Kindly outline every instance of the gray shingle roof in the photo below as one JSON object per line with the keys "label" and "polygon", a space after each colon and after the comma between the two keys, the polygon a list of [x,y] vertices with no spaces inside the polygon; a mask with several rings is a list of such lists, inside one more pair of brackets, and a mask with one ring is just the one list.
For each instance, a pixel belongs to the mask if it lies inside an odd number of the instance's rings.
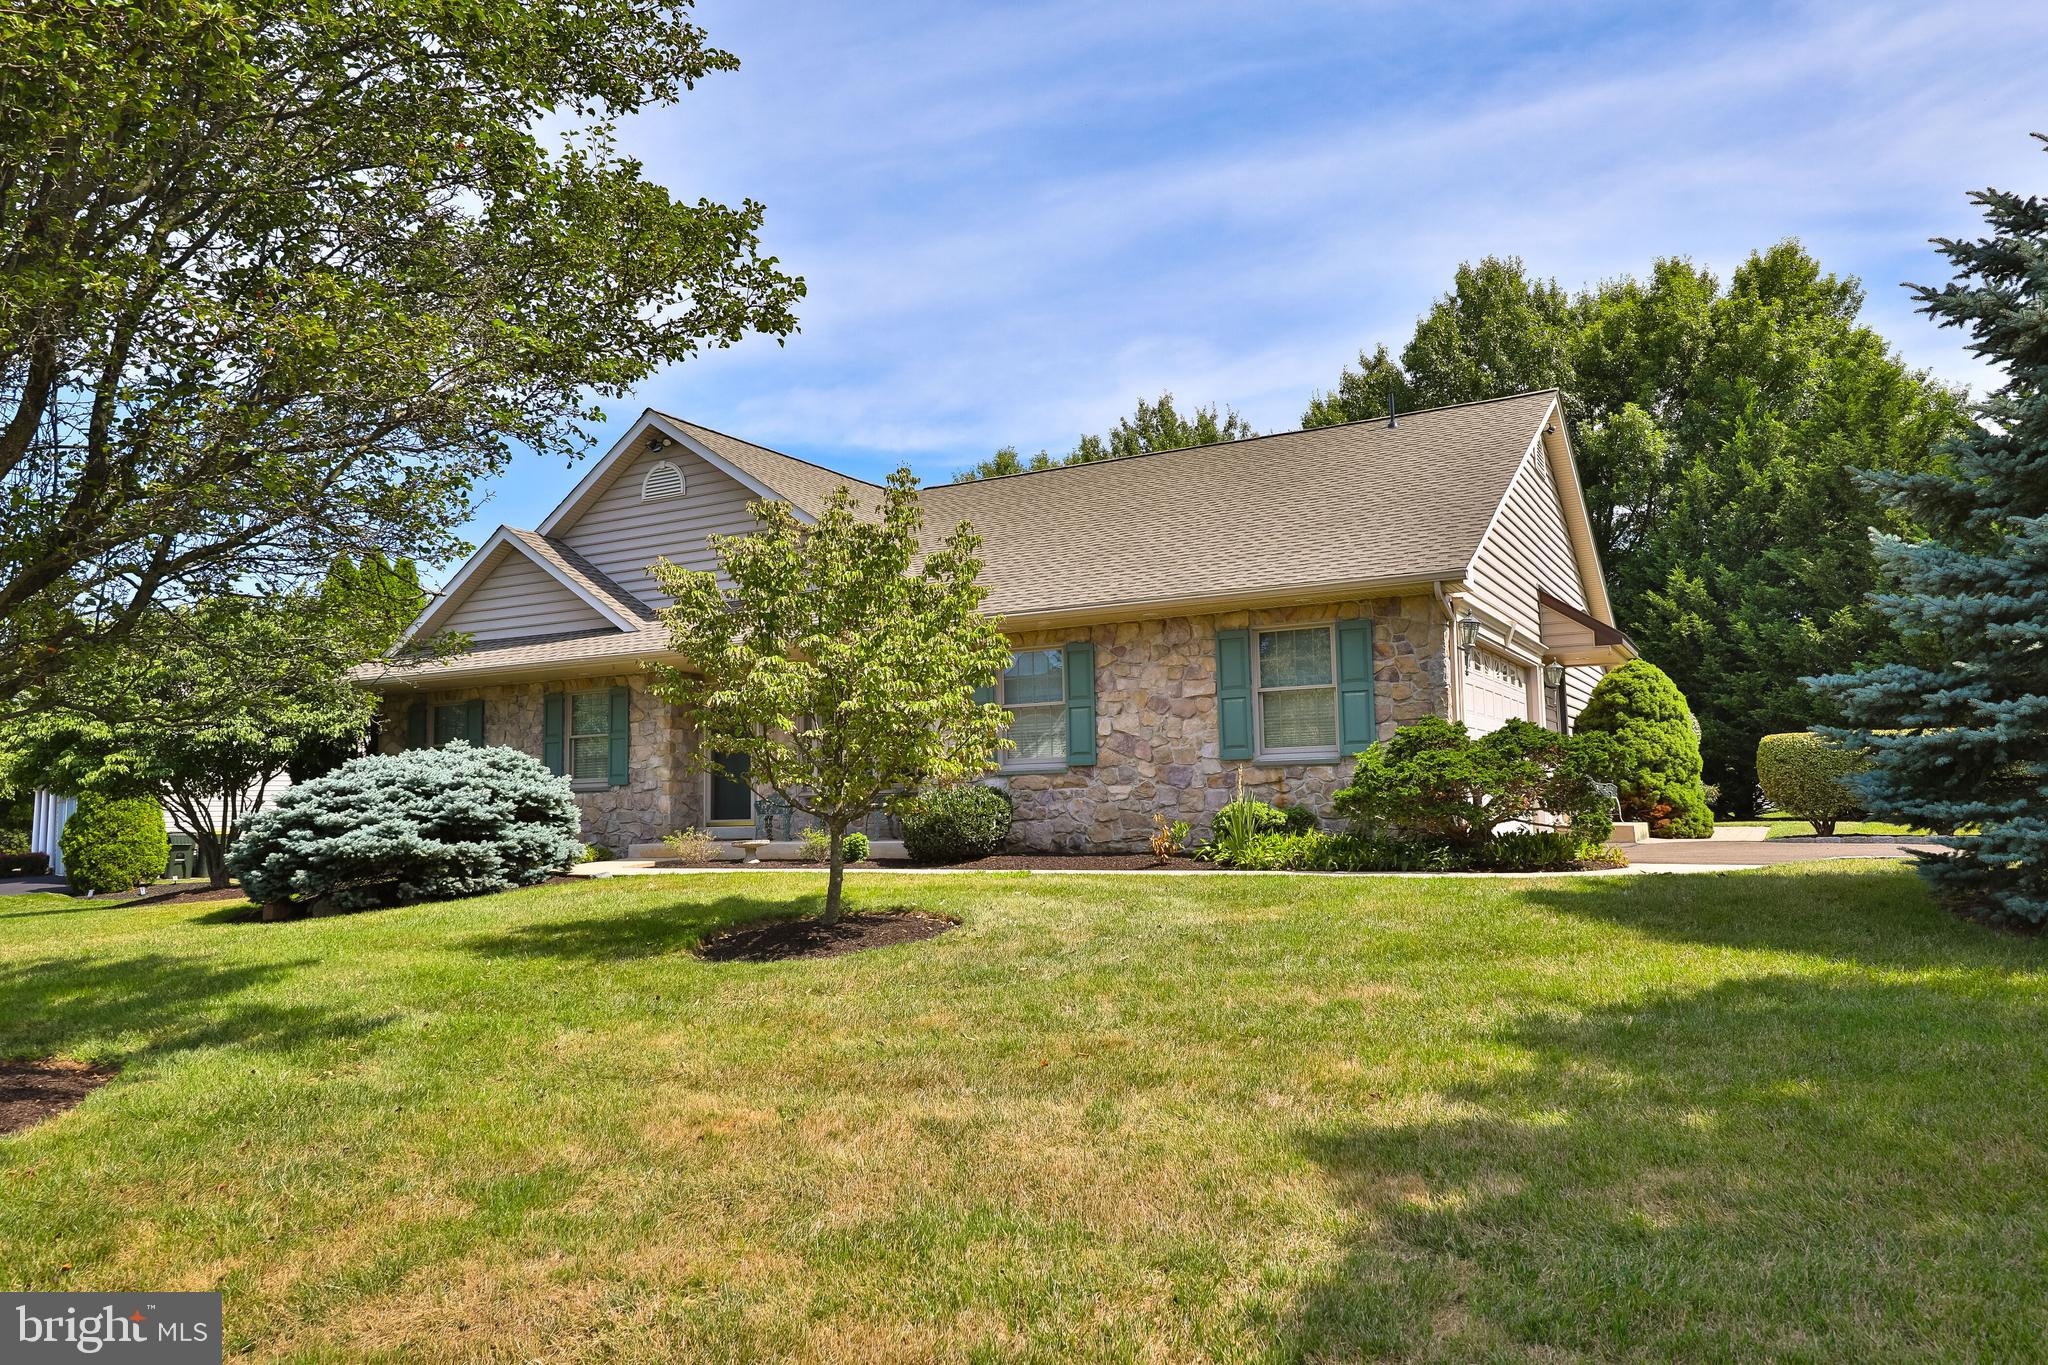
{"label": "gray shingle roof", "polygon": [[1382,419],[926,489],[922,498],[930,533],[942,535],[963,518],[982,535],[989,610],[1002,613],[1044,612],[1387,580],[1459,577],[1468,566],[1557,395],[1544,392],[1401,415],[1395,428]]}
{"label": "gray shingle roof", "polygon": [[[988,610],[1005,615],[1098,612],[1153,603],[1321,592],[1353,585],[1462,577],[1558,395],[1548,390],[1401,415],[1396,427],[1380,419],[959,484],[937,484],[922,490],[928,546],[966,519],[981,534]],[[422,681],[586,658],[595,661],[665,654],[667,641],[648,608],[563,545],[529,531],[520,540],[648,625],[637,631],[487,642],[463,657],[422,667]],[[879,487],[702,426],[667,417],[712,451],[813,517],[842,484],[867,501]]]}

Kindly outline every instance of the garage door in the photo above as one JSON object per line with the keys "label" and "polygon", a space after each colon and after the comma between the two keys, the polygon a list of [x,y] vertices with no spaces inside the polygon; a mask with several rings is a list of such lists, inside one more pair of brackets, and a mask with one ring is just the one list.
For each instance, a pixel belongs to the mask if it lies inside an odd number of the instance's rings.
{"label": "garage door", "polygon": [[1529,715],[1529,669],[1497,652],[1478,648],[1473,650],[1466,665],[1464,698],[1465,718],[1469,733],[1476,737],[1499,728],[1507,719],[1527,719]]}

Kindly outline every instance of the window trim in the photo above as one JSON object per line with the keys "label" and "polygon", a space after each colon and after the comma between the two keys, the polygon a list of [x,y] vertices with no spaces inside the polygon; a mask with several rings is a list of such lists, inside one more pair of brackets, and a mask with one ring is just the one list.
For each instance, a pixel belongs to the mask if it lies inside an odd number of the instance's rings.
{"label": "window trim", "polygon": [[[597,688],[565,691],[563,725],[564,770],[574,792],[590,792],[610,789],[609,742],[611,738],[610,688]],[[577,739],[604,738],[607,742],[607,756],[604,774],[596,777],[581,777],[576,775],[576,747]],[[599,697],[603,702],[604,727],[601,731],[579,732],[575,729],[576,698],[586,696]]]}
{"label": "window trim", "polygon": [[[1341,755],[1341,718],[1338,713],[1338,667],[1335,622],[1250,627],[1251,694],[1253,703],[1254,762],[1311,763],[1337,762]],[[1329,746],[1269,748],[1265,741],[1265,696],[1270,692],[1322,691],[1329,699],[1332,741]],[[1291,684],[1268,687],[1263,683],[1263,664],[1259,643],[1264,634],[1323,631],[1329,660],[1329,682],[1322,684]]]}
{"label": "window trim", "polygon": [[1003,751],[998,770],[1003,774],[1022,774],[1064,772],[1069,768],[1068,755],[1071,751],[1071,737],[1065,733],[1068,722],[1067,705],[1066,655],[1063,647],[1055,645],[1012,650],[1012,668],[1019,655],[1029,653],[1054,655],[1059,659],[1060,682],[1060,696],[1054,701],[1025,703],[1014,707],[1007,700],[1008,667],[997,680],[996,702],[1014,715],[1017,710],[1055,710],[1059,711],[1062,737],[1061,754],[1057,759],[1017,759],[1015,750]]}
{"label": "window trim", "polygon": [[703,828],[715,838],[734,838],[749,837],[757,827],[759,819],[759,795],[747,783],[749,814],[745,820],[714,820],[712,813],[716,772],[707,768],[702,774],[701,809],[703,816]]}

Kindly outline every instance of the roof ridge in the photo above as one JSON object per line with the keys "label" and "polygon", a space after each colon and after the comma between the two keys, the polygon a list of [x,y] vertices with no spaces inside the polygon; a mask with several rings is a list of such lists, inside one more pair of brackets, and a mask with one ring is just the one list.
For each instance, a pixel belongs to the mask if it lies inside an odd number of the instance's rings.
{"label": "roof ridge", "polygon": [[[1024,477],[1079,470],[1114,464],[1123,464],[1135,459],[1233,447],[1279,437],[1302,435],[1387,422],[1389,415],[1384,415],[1313,427],[1298,427],[1225,441],[1144,451],[1125,456],[1113,456],[1077,464],[1056,464],[1043,469],[1029,469],[1003,474],[929,485],[923,491],[996,483]],[[1465,408],[1504,403],[1546,394],[1562,394],[1556,386],[1435,406],[1391,415],[1403,419],[1431,415]]]}
{"label": "roof ridge", "polygon": [[807,467],[854,484],[879,491],[883,486],[811,460],[763,445],[753,440],[657,409],[648,409],[669,421],[686,428],[694,428]]}

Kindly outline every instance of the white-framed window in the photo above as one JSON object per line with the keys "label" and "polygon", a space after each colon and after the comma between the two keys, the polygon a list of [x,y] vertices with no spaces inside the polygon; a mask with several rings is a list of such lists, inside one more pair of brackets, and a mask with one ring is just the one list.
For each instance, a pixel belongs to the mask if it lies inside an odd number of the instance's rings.
{"label": "white-framed window", "polygon": [[1338,747],[1335,674],[1334,634],[1327,626],[1256,631],[1254,666],[1258,736],[1257,749],[1261,758],[1322,760],[1336,757]]}
{"label": "white-framed window", "polygon": [[591,789],[609,786],[610,772],[611,722],[610,694],[607,690],[572,692],[568,697],[568,772],[575,789]]}
{"label": "white-framed window", "polygon": [[655,462],[644,477],[641,496],[643,501],[679,497],[685,492],[685,480],[681,468],[668,460]]}
{"label": "white-framed window", "polygon": [[1002,677],[996,700],[1013,714],[1007,733],[1016,747],[1002,755],[1002,768],[1011,771],[1063,769],[1067,763],[1068,741],[1063,649],[1053,648],[1015,651],[1011,664]]}

